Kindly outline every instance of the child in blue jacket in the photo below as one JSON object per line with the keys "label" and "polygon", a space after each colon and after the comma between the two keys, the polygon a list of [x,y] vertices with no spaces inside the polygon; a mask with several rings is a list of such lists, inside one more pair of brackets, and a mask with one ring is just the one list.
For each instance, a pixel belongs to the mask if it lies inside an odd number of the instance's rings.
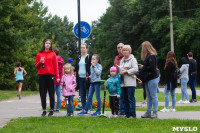
{"label": "child in blue jacket", "polygon": [[104,84],[108,90],[109,94],[109,99],[111,111],[112,115],[109,117],[116,117],[118,116],[119,106],[119,99],[121,91],[120,84],[119,75],[117,75],[117,68],[113,66],[113,67],[110,68],[110,73],[111,77],[106,81],[111,81],[109,82],[105,82]]}

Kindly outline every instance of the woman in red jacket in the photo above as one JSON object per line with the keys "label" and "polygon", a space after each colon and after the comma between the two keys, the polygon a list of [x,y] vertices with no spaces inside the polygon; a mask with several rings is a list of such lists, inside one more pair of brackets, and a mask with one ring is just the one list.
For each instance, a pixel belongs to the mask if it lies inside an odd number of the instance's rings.
{"label": "woman in red jacket", "polygon": [[55,99],[54,94],[55,93],[54,86],[54,75],[58,83],[60,81],[57,64],[56,55],[52,50],[52,44],[50,39],[45,39],[43,43],[43,47],[42,48],[39,52],[36,57],[35,66],[38,70],[39,80],[39,89],[40,95],[43,111],[42,116],[45,116],[46,114],[46,99],[47,89],[49,94],[50,100],[50,111],[48,115],[48,116],[52,116],[53,115],[54,103]]}

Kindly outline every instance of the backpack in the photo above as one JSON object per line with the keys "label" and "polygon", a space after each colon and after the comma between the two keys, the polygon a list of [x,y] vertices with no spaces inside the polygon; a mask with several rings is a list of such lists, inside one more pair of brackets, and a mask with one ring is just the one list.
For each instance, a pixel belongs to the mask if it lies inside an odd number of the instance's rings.
{"label": "backpack", "polygon": [[174,77],[175,79],[179,79],[181,75],[180,70],[180,68],[176,68],[174,72]]}

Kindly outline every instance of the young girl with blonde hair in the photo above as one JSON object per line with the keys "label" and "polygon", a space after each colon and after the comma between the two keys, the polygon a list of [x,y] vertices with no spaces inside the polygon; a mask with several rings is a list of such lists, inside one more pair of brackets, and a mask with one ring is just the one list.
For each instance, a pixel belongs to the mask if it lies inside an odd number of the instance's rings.
{"label": "young girl with blonde hair", "polygon": [[75,91],[76,85],[77,87],[76,80],[74,75],[73,66],[70,64],[68,63],[64,65],[63,70],[63,75],[61,80],[62,92],[62,96],[64,96],[66,101],[67,107],[66,105],[67,111],[67,116],[73,116],[74,114],[74,112],[73,107],[74,109],[73,103],[73,99],[75,95]]}

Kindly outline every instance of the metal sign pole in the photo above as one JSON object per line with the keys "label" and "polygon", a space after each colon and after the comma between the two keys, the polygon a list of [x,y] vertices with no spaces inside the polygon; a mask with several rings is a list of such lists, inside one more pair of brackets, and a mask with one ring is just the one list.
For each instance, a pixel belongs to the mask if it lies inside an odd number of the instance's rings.
{"label": "metal sign pole", "polygon": [[81,23],[80,9],[80,0],[77,0],[78,6],[78,43],[79,55],[81,55],[80,46],[81,48],[81,26],[80,21]]}
{"label": "metal sign pole", "polygon": [[169,0],[170,12],[170,33],[171,47],[171,51],[175,52],[174,51],[174,43],[173,30],[173,24],[172,11],[172,0]]}

